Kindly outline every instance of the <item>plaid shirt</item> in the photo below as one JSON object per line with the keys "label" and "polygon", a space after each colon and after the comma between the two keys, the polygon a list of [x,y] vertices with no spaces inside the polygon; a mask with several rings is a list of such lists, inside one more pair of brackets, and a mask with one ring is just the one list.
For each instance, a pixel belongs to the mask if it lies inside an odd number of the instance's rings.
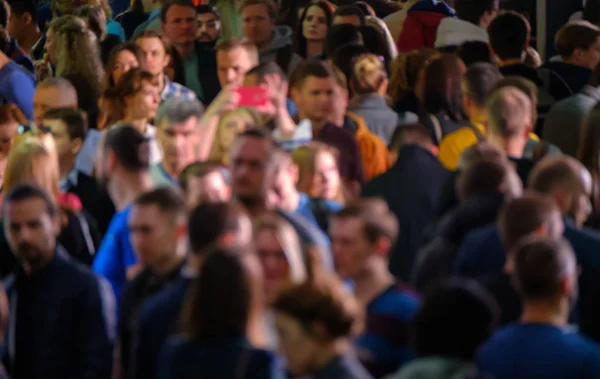
{"label": "plaid shirt", "polygon": [[188,88],[177,83],[171,81],[165,76],[165,85],[160,95],[161,102],[165,101],[170,98],[175,97],[183,97],[189,100],[195,100],[197,99],[196,95],[193,91]]}

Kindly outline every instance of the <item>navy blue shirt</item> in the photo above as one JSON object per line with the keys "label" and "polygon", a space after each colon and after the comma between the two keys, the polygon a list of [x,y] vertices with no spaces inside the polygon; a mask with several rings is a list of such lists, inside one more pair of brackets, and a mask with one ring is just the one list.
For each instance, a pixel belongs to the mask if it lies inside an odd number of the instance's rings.
{"label": "navy blue shirt", "polygon": [[348,354],[347,355],[334,357],[323,367],[317,371],[312,373],[311,379],[372,379],[372,377],[360,363],[355,356]]}
{"label": "navy blue shirt", "polygon": [[477,364],[482,372],[488,373],[498,379],[585,379],[600,378],[600,347],[591,341],[580,335],[567,329],[543,324],[512,324],[498,331],[480,350]]}

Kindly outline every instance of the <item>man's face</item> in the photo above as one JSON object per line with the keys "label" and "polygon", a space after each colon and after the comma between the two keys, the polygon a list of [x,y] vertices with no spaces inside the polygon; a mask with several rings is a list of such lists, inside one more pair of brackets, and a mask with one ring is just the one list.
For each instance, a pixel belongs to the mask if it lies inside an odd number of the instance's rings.
{"label": "man's face", "polygon": [[217,51],[217,64],[219,81],[222,87],[230,85],[237,86],[241,85],[247,72],[258,63],[252,61],[247,51],[242,47],[237,47],[227,51]]}
{"label": "man's face", "polygon": [[321,122],[328,119],[332,111],[334,103],[334,90],[335,86],[332,78],[322,78],[310,76],[305,79],[303,84],[300,88],[292,90],[292,96],[294,101],[298,107],[299,113],[303,118],[307,118],[314,122]]}
{"label": "man's face", "polygon": [[55,141],[57,153],[60,161],[74,157],[78,151],[78,147],[81,146],[81,140],[75,141],[71,140],[67,130],[67,125],[62,120],[54,119],[44,119],[42,124],[50,129]]}
{"label": "man's face", "polygon": [[152,37],[148,38],[140,38],[135,41],[142,51],[143,57],[140,63],[143,68],[154,75],[160,75],[169,64],[170,57],[165,50],[163,43],[157,38]]}
{"label": "man's face", "polygon": [[50,216],[45,201],[40,198],[30,198],[28,199],[4,203],[4,231],[9,245],[14,255],[20,260],[34,266],[44,261],[48,256],[52,254],[55,248],[56,240],[60,230],[58,218]]}
{"label": "man's face", "polygon": [[241,14],[243,30],[245,37],[260,47],[265,46],[272,39],[275,26],[275,21],[269,15],[266,5],[262,4],[257,4],[253,5],[249,5],[244,7]]}
{"label": "man's face", "polygon": [[357,218],[336,218],[332,219],[329,225],[329,233],[331,240],[331,247],[334,259],[336,270],[341,277],[348,279],[354,279],[360,276],[364,269],[366,262],[372,254],[371,250],[372,248],[366,239],[364,233],[363,221]]}
{"label": "man's face", "polygon": [[354,25],[355,26],[360,27],[361,25],[361,20],[359,16],[355,15],[338,15],[334,17],[333,21],[333,25],[346,24]]}
{"label": "man's face", "polygon": [[157,205],[135,205],[132,209],[128,221],[131,242],[135,252],[141,263],[145,266],[155,267],[163,262],[171,254],[175,253],[178,241],[177,231],[181,226],[181,220],[174,220],[172,217],[161,212]]}
{"label": "man's face", "polygon": [[204,202],[226,202],[230,200],[231,190],[220,171],[214,171],[202,177],[191,177],[188,182],[187,195],[188,204],[193,207]]}
{"label": "man's face", "polygon": [[45,112],[50,109],[63,108],[76,108],[77,104],[72,102],[69,96],[62,94],[59,89],[51,87],[44,88],[38,88],[35,93],[33,98],[34,114],[34,120],[37,126],[42,124]]}
{"label": "man's face", "polygon": [[195,160],[194,148],[196,147],[198,120],[196,117],[191,117],[187,120],[177,124],[169,124],[165,121],[159,128],[158,139],[162,146],[164,153],[164,159],[176,172],[180,172],[184,168]]}
{"label": "man's face", "polygon": [[197,14],[198,27],[197,36],[197,40],[201,42],[212,42],[216,41],[219,37],[221,32],[221,24],[215,14],[210,13]]}
{"label": "man's face", "polygon": [[573,196],[572,211],[571,211],[576,223],[579,227],[583,226],[592,212],[592,207],[590,198],[592,194],[592,178],[587,169],[583,168],[580,174],[580,179],[579,188],[575,190]]}
{"label": "man's face", "polygon": [[242,200],[257,201],[264,198],[271,180],[269,177],[268,162],[272,147],[269,141],[251,137],[247,137],[236,140],[233,145],[230,154],[230,169],[232,177],[232,191],[235,196]]}
{"label": "man's face", "polygon": [[593,70],[600,60],[600,37],[586,50],[581,50],[579,58],[579,65],[583,66]]}
{"label": "man's face", "polygon": [[171,40],[174,45],[188,45],[194,42],[197,32],[198,27],[195,8],[183,6],[175,5],[170,7],[166,15],[165,23],[162,24],[162,29],[165,36]]}
{"label": "man's face", "polygon": [[20,39],[26,29],[31,23],[32,19],[30,13],[26,13],[19,15],[11,11],[8,19],[7,30],[10,36],[16,39]]}

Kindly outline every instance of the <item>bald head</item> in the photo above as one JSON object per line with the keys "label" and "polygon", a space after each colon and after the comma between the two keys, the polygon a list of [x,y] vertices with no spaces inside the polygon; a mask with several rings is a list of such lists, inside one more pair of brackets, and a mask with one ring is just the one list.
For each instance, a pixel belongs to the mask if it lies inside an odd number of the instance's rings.
{"label": "bald head", "polygon": [[492,93],[487,101],[486,106],[488,117],[488,126],[490,134],[503,138],[509,138],[519,136],[526,137],[530,131],[532,126],[532,104],[530,99],[520,90],[515,87],[510,86],[501,88]]}
{"label": "bald head", "polygon": [[37,86],[33,101],[34,109],[34,120],[37,125],[41,125],[45,112],[50,109],[63,108],[78,108],[78,100],[77,93],[74,87],[67,79],[56,77],[45,80]]}
{"label": "bald head", "polygon": [[529,177],[529,188],[538,192],[552,196],[557,203],[563,214],[574,218],[578,226],[582,226],[589,216],[591,209],[590,198],[592,190],[592,179],[590,173],[580,162],[573,158],[568,156],[561,156],[557,157],[548,157],[539,162],[534,168]]}

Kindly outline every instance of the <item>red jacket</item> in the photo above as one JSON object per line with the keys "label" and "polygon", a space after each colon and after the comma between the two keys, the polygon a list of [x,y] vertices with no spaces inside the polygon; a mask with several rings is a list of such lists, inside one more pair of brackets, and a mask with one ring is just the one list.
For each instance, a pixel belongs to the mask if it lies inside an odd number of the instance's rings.
{"label": "red jacket", "polygon": [[455,11],[445,3],[434,0],[421,0],[409,9],[399,38],[397,42],[397,47],[399,52],[407,52],[427,47],[433,49],[436,38],[437,27],[444,18],[449,17],[455,17]]}

